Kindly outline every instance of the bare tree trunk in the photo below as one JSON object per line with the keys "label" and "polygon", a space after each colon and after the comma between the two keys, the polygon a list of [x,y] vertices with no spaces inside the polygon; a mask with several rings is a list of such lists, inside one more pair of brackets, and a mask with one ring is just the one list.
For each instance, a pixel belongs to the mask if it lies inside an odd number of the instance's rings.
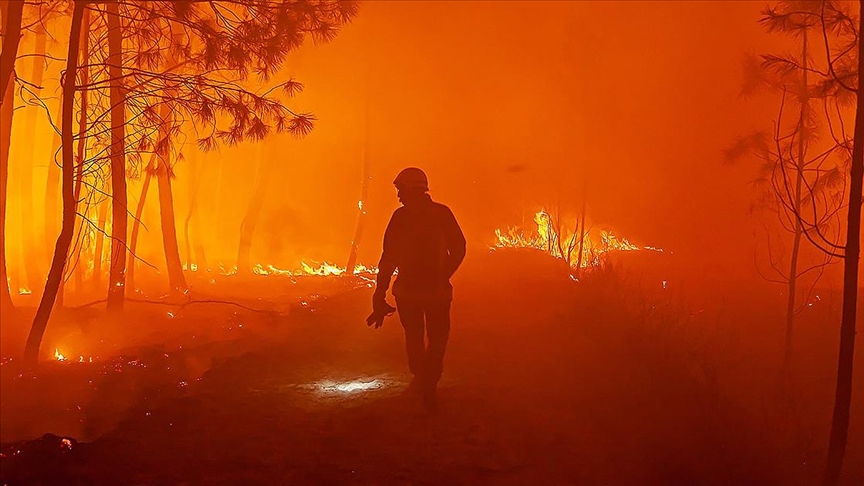
{"label": "bare tree trunk", "polygon": [[23,12],[24,0],[14,0],[7,2],[0,2],[0,14],[4,23],[3,34],[3,43],[2,52],[0,52],[0,98],[5,103],[5,97],[7,88],[12,84],[14,68],[21,36],[21,27]]}
{"label": "bare tree trunk", "polygon": [[259,147],[258,154],[259,165],[252,196],[248,208],[241,225],[240,234],[240,241],[238,253],[237,268],[238,273],[242,272],[246,273],[250,272],[252,268],[250,256],[253,237],[257,223],[265,198],[270,178],[270,163],[267,158],[261,156],[262,151]]}
{"label": "bare tree trunk", "polygon": [[[50,254],[52,250],[49,242],[59,234],[60,216],[60,206],[59,202],[60,184],[60,162],[57,158],[62,143],[61,136],[55,131],[53,137],[51,150],[48,162],[48,169],[46,181],[46,185],[44,213],[44,231],[47,253]],[[62,113],[55,119],[59,120],[62,116]],[[62,112],[62,104],[60,109]]]}
{"label": "bare tree trunk", "polygon": [[580,234],[579,239],[579,252],[577,258],[576,274],[577,278],[581,273],[584,251],[584,244],[587,234],[585,224],[585,220],[587,208],[587,182],[583,182],[583,198],[579,225],[579,230]]}
{"label": "bare tree trunk", "polygon": [[[52,146],[48,162],[48,174],[46,180],[46,190],[44,212],[44,230],[45,254],[50,256],[52,253],[50,242],[52,238],[56,238],[59,234],[60,217],[59,216],[58,205],[59,201],[57,196],[60,191],[60,167],[56,158],[62,144],[61,136],[55,131],[53,137]],[[62,308],[65,300],[65,275],[61,281],[60,286],[55,304],[55,308]],[[62,117],[62,104],[61,102],[59,113],[55,120],[59,121]],[[76,168],[82,165],[78,162]]]}
{"label": "bare tree trunk", "polygon": [[793,245],[790,257],[790,268],[788,280],[788,291],[784,353],[782,368],[782,375],[784,379],[788,378],[789,367],[791,363],[793,341],[794,319],[796,304],[799,254],[801,241],[803,234],[803,229],[800,218],[801,209],[802,189],[804,174],[806,148],[805,144],[807,112],[808,105],[807,56],[807,30],[802,28],[802,70],[801,107],[798,124],[799,132],[797,149],[796,182],[794,196],[795,225],[793,236]]}
{"label": "bare tree trunk", "polygon": [[[23,161],[20,179],[20,189],[21,233],[23,253],[23,265],[28,287],[33,290],[41,286],[43,271],[40,252],[36,248],[43,248],[37,242],[33,192],[33,174],[34,166],[32,162],[34,159],[33,154],[36,144],[30,146],[31,150],[29,160]],[[33,58],[31,84],[41,87],[45,70],[45,58],[47,35],[43,28],[37,26],[35,46],[35,54]],[[37,116],[41,110],[41,107],[28,106],[25,112],[24,133],[31,134],[36,132]],[[37,97],[42,88],[31,87]]]}
{"label": "bare tree trunk", "polygon": [[67,59],[67,64],[62,84],[62,115],[61,128],[63,140],[62,149],[63,156],[62,177],[63,205],[63,219],[61,231],[58,237],[52,262],[44,290],[26,343],[24,357],[27,364],[34,367],[37,363],[40,345],[46,329],[63,274],[74,230],[76,203],[74,197],[73,116],[80,37],[85,2],[75,2],[71,21]]}
{"label": "bare tree trunk", "polygon": [[97,229],[94,253],[94,265],[92,279],[93,286],[97,288],[101,286],[102,278],[102,266],[104,249],[105,229],[107,222],[108,200],[100,202],[98,210]]}
{"label": "bare tree trunk", "polygon": [[21,35],[21,27],[24,1],[13,1],[11,2],[0,2],[0,13],[3,23],[3,45],[0,54],[0,314],[9,316],[14,310],[9,288],[6,261],[5,234],[9,152],[11,142],[11,131],[14,109],[14,94],[13,83],[14,67]]}
{"label": "bare tree trunk", "polygon": [[[848,436],[852,395],[854,351],[856,327],[856,310],[858,294],[858,277],[861,237],[862,187],[864,180],[864,95],[864,76],[858,75],[857,101],[849,189],[846,241],[844,255],[844,276],[843,297],[836,391],[826,468],[822,483],[826,486],[834,486],[839,482]],[[859,24],[858,41],[858,73],[864,73],[864,51],[861,44],[861,29]],[[859,19],[864,19],[864,1],[859,1]]]}
{"label": "bare tree trunk", "polygon": [[[195,257],[195,261],[199,269],[206,271],[208,267],[208,264],[203,242],[203,233],[201,229],[201,218],[200,215],[195,217],[192,223],[192,230],[196,236],[193,246],[193,249]],[[196,209],[197,207],[197,201],[196,203]]]}
{"label": "bare tree trunk", "polygon": [[[193,246],[190,234],[190,224],[198,205],[198,195],[201,183],[203,179],[203,165],[197,163],[197,158],[193,148],[192,155],[187,155],[186,160],[189,162],[191,175],[190,180],[190,201],[189,208],[184,223],[185,246],[187,266],[191,271],[193,261],[198,268],[205,269],[207,265],[201,238],[200,226],[198,223],[199,218],[195,218],[194,228],[196,236],[196,240]],[[192,252],[194,246],[194,259]]]}
{"label": "bare tree trunk", "polygon": [[[80,108],[78,124],[77,152],[74,179],[74,187],[73,194],[77,206],[81,200],[81,193],[83,182],[83,171],[86,152],[86,132],[87,126],[88,92],[86,87],[89,82],[89,68],[86,67],[80,70],[81,82],[84,87],[80,89]],[[88,59],[89,53],[89,11],[85,10],[83,14],[81,38],[81,44],[79,54],[81,59]],[[76,258],[76,265],[73,271],[74,273],[76,291],[81,292],[83,288],[83,270],[80,260]],[[65,297],[65,282],[68,276],[61,283],[57,306],[62,307]],[[80,241],[82,227],[76,225],[77,230],[73,233],[73,241]],[[49,191],[54,192],[51,186],[49,170]],[[81,256],[80,245],[77,254]],[[55,163],[50,166],[59,168]],[[62,103],[61,105],[61,119],[62,117]],[[62,147],[62,138],[59,146]]]}
{"label": "bare tree trunk", "polygon": [[369,126],[368,105],[367,103],[365,115],[365,133],[364,148],[362,153],[363,163],[363,169],[361,187],[361,196],[358,205],[359,214],[355,231],[354,236],[351,242],[351,247],[346,267],[346,271],[349,275],[352,274],[356,265],[357,255],[359,249],[365,226],[367,211],[366,213],[365,203],[368,199],[369,185],[371,178],[371,162],[369,154]]}
{"label": "bare tree trunk", "polygon": [[108,2],[106,6],[108,31],[108,71],[112,81],[109,88],[111,127],[111,143],[109,152],[111,164],[112,206],[112,229],[110,271],[107,301],[107,310],[115,312],[122,311],[124,303],[125,289],[125,267],[127,247],[127,200],[125,150],[125,92],[121,83],[123,58],[122,51],[122,28],[120,24],[119,10],[117,2]]}
{"label": "bare tree trunk", "polygon": [[185,277],[182,270],[177,239],[171,180],[173,173],[170,162],[170,142],[166,140],[170,135],[170,125],[173,121],[170,106],[162,103],[161,112],[162,124],[160,128],[160,141],[157,145],[163,145],[163,150],[157,150],[158,164],[156,171],[158,186],[160,209],[160,218],[166,262],[169,276],[169,283],[172,293],[176,292],[183,293],[187,288]]}
{"label": "bare tree trunk", "polygon": [[0,314],[6,315],[12,312],[14,307],[11,297],[7,274],[5,241],[6,207],[8,176],[9,151],[11,139],[11,131],[14,111],[13,102],[14,98],[12,89],[7,89],[4,98],[3,103],[0,107]]}
{"label": "bare tree trunk", "polygon": [[136,253],[138,237],[141,224],[141,220],[152,176],[155,170],[154,163],[157,154],[154,153],[151,157],[150,161],[145,169],[145,177],[142,185],[141,192],[132,224],[132,228],[129,245],[130,245],[130,257],[127,275],[127,285],[132,289],[133,293],[136,289],[135,284]]}

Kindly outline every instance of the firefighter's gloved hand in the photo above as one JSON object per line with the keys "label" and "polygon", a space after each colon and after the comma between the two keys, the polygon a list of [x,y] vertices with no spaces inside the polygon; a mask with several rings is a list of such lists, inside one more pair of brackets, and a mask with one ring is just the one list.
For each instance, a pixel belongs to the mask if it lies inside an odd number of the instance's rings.
{"label": "firefighter's gloved hand", "polygon": [[385,318],[393,314],[396,310],[396,308],[389,305],[386,301],[384,296],[377,294],[373,297],[373,311],[366,319],[367,326],[374,326],[375,329],[380,328],[383,324]]}

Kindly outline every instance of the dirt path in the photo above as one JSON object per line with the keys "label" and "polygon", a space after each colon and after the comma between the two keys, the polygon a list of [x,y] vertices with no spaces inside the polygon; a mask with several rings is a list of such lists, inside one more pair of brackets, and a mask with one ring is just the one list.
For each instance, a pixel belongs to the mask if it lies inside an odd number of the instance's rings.
{"label": "dirt path", "polygon": [[[403,395],[408,379],[400,325],[394,317],[376,332],[363,326],[371,290],[355,290],[329,299],[315,311],[292,315],[287,331],[257,342],[241,354],[215,360],[209,370],[179,393],[158,399],[146,393],[129,407],[126,419],[96,441],[80,445],[58,466],[63,484],[449,484],[573,484],[624,485],[805,484],[817,476],[815,465],[790,468],[791,458],[782,456],[784,444],[771,443],[751,413],[735,408],[674,356],[634,335],[621,310],[595,304],[596,295],[576,296],[564,286],[522,281],[490,292],[489,285],[466,279],[458,289],[451,340],[440,390],[441,413],[426,416],[417,397]],[[367,388],[340,392],[339,386]],[[852,485],[861,471],[852,467]]]}

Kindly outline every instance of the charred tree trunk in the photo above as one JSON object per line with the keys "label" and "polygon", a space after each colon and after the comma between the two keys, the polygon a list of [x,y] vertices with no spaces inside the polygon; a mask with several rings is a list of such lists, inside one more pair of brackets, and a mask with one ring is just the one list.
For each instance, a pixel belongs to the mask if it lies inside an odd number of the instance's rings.
{"label": "charred tree trunk", "polygon": [[0,107],[0,314],[5,315],[12,312],[14,307],[12,302],[7,274],[5,241],[6,207],[8,176],[8,169],[9,151],[11,139],[11,129],[14,111],[13,102],[14,98],[12,89],[7,89],[4,98],[3,103]]}
{"label": "charred tree trunk", "polygon": [[[62,143],[61,137],[55,130],[53,138],[52,146],[48,163],[48,172],[46,180],[46,188],[44,212],[44,232],[45,254],[50,256],[52,252],[50,245],[50,241],[59,235],[58,198],[60,179],[60,163],[57,159]],[[65,299],[65,276],[61,281],[60,286],[55,304],[56,309],[63,307]],[[62,117],[62,102],[58,115],[55,119],[59,121]],[[82,164],[77,163],[76,168]]]}
{"label": "charred tree trunk", "polygon": [[259,147],[258,152],[259,165],[252,196],[248,208],[241,225],[240,234],[240,241],[238,253],[237,268],[238,273],[249,273],[252,269],[250,256],[253,237],[257,223],[265,198],[270,178],[270,164],[266,157],[261,157],[262,150]]}
{"label": "charred tree trunk", "polygon": [[160,141],[157,146],[158,165],[156,171],[158,185],[160,212],[160,218],[166,262],[169,276],[169,283],[172,293],[182,293],[186,291],[187,287],[180,259],[177,237],[171,180],[173,173],[170,162],[170,125],[173,121],[169,104],[163,104],[161,110],[162,124],[160,128]]}
{"label": "charred tree trunk", "polygon": [[[88,92],[86,87],[89,83],[89,68],[85,67],[80,72],[83,87],[80,91],[80,108],[78,124],[77,147],[73,195],[77,206],[80,202],[83,182],[83,171],[86,152],[86,140],[88,97]],[[85,10],[83,14],[81,38],[81,45],[79,53],[81,59],[88,59],[89,53],[89,11]],[[78,257],[75,262],[74,274],[76,291],[80,292],[83,288],[83,270],[80,260],[81,251],[79,245]],[[61,287],[58,298],[58,306],[62,306],[65,294],[65,278],[61,283]],[[82,226],[77,226],[78,230],[73,235],[73,241],[80,242]],[[49,192],[53,191],[50,186],[51,182],[49,170]],[[60,168],[56,163],[50,166]],[[62,103],[61,105],[61,119],[62,117]],[[59,146],[62,146],[62,138]]]}
{"label": "charred tree trunk", "polygon": [[366,213],[365,202],[368,198],[369,186],[371,179],[371,161],[369,155],[369,143],[368,126],[369,120],[367,107],[365,126],[365,133],[364,148],[362,153],[363,163],[363,169],[361,187],[361,196],[358,205],[359,214],[355,231],[354,236],[351,242],[351,247],[346,266],[346,274],[352,274],[356,265],[357,255],[365,227],[366,217]]}
{"label": "charred tree trunk", "polygon": [[5,97],[7,88],[12,85],[14,68],[21,36],[21,29],[24,1],[22,0],[14,0],[7,2],[0,2],[0,15],[2,15],[3,25],[3,46],[0,52],[0,98],[5,104]]}
{"label": "charred tree trunk", "polygon": [[145,177],[142,185],[141,192],[132,224],[132,228],[129,245],[130,245],[130,256],[127,277],[127,284],[135,293],[136,289],[135,284],[136,252],[137,244],[141,221],[152,176],[155,170],[154,162],[157,155],[153,154],[150,161],[145,169]]}
{"label": "charred tree trunk", "polygon": [[793,233],[793,244],[790,259],[790,269],[788,279],[788,291],[783,365],[782,370],[783,379],[788,378],[789,367],[791,363],[793,340],[794,320],[796,309],[798,270],[799,257],[803,228],[800,217],[801,213],[802,187],[804,180],[804,175],[806,147],[805,143],[808,101],[807,66],[807,30],[802,28],[802,67],[801,106],[798,125],[799,134],[797,144],[797,160],[795,174],[795,185],[793,206],[795,213],[795,223]]}
{"label": "charred tree trunk", "polygon": [[[59,230],[59,212],[60,174],[60,161],[58,158],[62,141],[60,134],[55,131],[53,137],[52,145],[50,155],[48,162],[48,169],[45,188],[44,225],[44,229],[45,241],[47,246],[47,253],[51,254],[50,240],[57,237]],[[62,112],[56,119],[62,118]],[[76,167],[81,164],[79,162]]]}
{"label": "charred tree trunk", "polygon": [[[206,269],[207,264],[203,246],[200,240],[201,236],[200,226],[198,222],[200,218],[195,218],[195,222],[193,225],[196,236],[196,240],[193,245],[190,234],[190,224],[198,205],[198,195],[201,183],[203,179],[203,164],[200,169],[193,148],[193,155],[187,156],[193,177],[190,178],[190,205],[184,223],[184,230],[187,267],[191,270],[193,260],[199,269]],[[194,246],[194,259],[192,249]]]}
{"label": "charred tree trunk", "polygon": [[585,182],[583,186],[583,198],[579,224],[578,223],[579,231],[579,252],[577,258],[576,274],[577,278],[581,274],[584,252],[584,244],[587,234],[585,224],[585,220],[587,208],[587,182]]}
{"label": "charred tree trunk", "polygon": [[[44,247],[37,243],[33,190],[34,152],[36,145],[32,144],[29,160],[23,160],[20,182],[21,195],[20,199],[21,229],[22,246],[23,250],[22,261],[28,287],[33,291],[40,286],[43,273],[43,267],[40,257],[40,252],[36,249]],[[35,54],[33,58],[31,83],[41,87],[45,70],[45,55],[47,40],[47,35],[44,29],[37,27],[35,45]],[[41,111],[41,107],[27,106],[24,124],[24,133],[31,134],[36,133],[37,119],[37,114]],[[31,87],[37,97],[41,88]]]}
{"label": "charred tree trunk", "polygon": [[[208,264],[203,242],[203,233],[201,229],[201,216],[196,216],[192,222],[192,230],[196,236],[193,246],[195,261],[199,269],[206,271],[208,267]],[[197,207],[197,201],[196,203],[196,209]]]}
{"label": "charred tree trunk", "polygon": [[[852,393],[857,301],[858,297],[858,276],[861,240],[861,214],[863,201],[862,190],[864,183],[864,80],[864,76],[858,75],[856,111],[849,188],[846,241],[844,255],[844,282],[836,392],[829,443],[827,463],[823,481],[825,486],[834,486],[839,482],[848,436]],[[861,43],[861,29],[859,24],[858,47],[858,73],[864,73],[864,50]],[[859,19],[864,19],[864,0],[859,5]]]}
{"label": "charred tree trunk", "polygon": [[0,13],[3,23],[3,46],[0,55],[0,315],[8,316],[14,312],[8,281],[6,261],[5,234],[9,152],[11,142],[11,132],[14,109],[14,92],[13,85],[14,67],[21,35],[21,27],[24,1],[13,1],[11,2],[0,2]]}
{"label": "charred tree trunk", "polygon": [[57,242],[45,287],[26,343],[24,357],[27,364],[35,366],[38,361],[39,348],[59,289],[73,235],[76,212],[76,202],[74,198],[73,114],[80,37],[85,2],[75,2],[71,21],[67,59],[67,64],[62,83],[62,115],[61,128],[63,141],[62,148],[63,159],[62,174],[63,213],[62,227]]}
{"label": "charred tree trunk", "polygon": [[107,310],[116,312],[123,309],[125,290],[125,267],[127,247],[127,198],[125,158],[125,94],[122,84],[122,28],[120,24],[119,8],[117,2],[110,2],[106,4],[108,33],[108,71],[112,81],[109,89],[111,128],[111,143],[109,151],[111,168],[112,204],[112,227],[110,271],[107,301]]}
{"label": "charred tree trunk", "polygon": [[99,203],[96,238],[94,252],[92,283],[97,288],[101,286],[102,278],[102,266],[104,250],[105,229],[107,224],[108,200]]}

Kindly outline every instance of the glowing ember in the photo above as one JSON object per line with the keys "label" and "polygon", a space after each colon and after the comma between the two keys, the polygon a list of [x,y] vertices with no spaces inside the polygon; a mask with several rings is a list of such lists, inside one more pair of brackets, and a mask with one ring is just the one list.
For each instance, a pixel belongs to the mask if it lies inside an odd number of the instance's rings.
{"label": "glowing ember", "polygon": [[226,268],[221,261],[218,265],[219,270],[219,274],[225,276],[233,275],[237,274],[237,267],[235,266],[228,268]]}
{"label": "glowing ember", "polygon": [[28,288],[24,287],[20,287],[22,288],[19,288],[19,295],[31,295],[32,293],[32,291]]}
{"label": "glowing ember", "polygon": [[72,446],[72,444],[71,440],[67,438],[63,438],[60,443],[60,445],[61,449],[70,450],[71,450]]}
{"label": "glowing ember", "polygon": [[349,393],[357,391],[365,391],[383,388],[383,383],[379,380],[375,379],[367,382],[359,381],[354,381],[341,383],[329,382],[321,382],[317,384],[318,388],[323,392],[332,393]]}
{"label": "glowing ember", "polygon": [[66,361],[67,359],[65,356],[60,353],[58,348],[55,348],[55,352],[54,356],[56,360],[61,361]]}

